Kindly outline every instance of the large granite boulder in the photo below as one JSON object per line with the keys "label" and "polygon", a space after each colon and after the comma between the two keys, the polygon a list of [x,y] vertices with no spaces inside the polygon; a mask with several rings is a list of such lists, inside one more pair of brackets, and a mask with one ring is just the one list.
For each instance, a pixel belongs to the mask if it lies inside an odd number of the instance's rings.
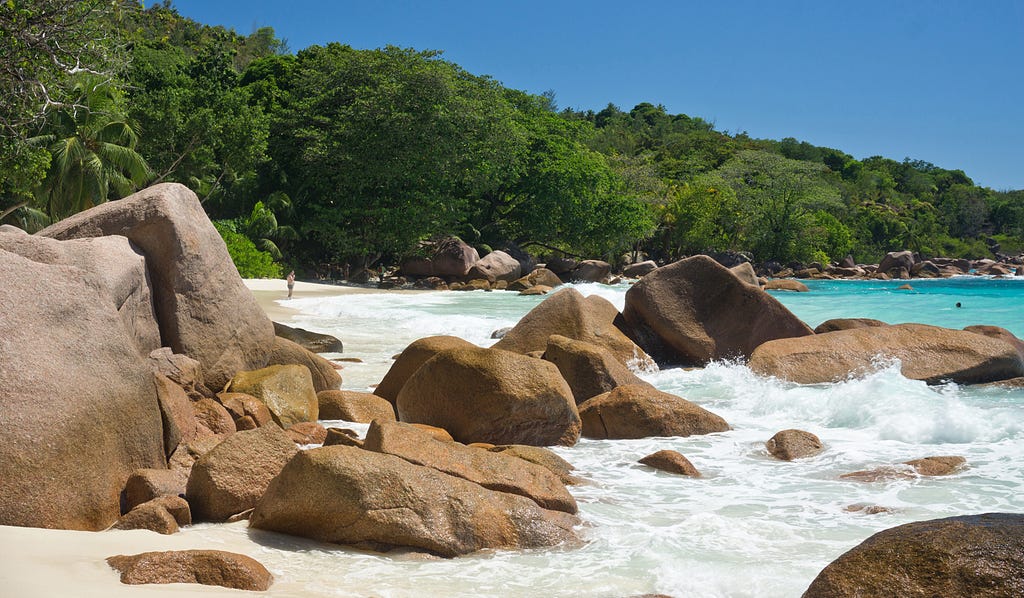
{"label": "large granite boulder", "polygon": [[446,239],[439,243],[431,260],[433,276],[462,279],[468,274],[472,266],[480,259],[477,250],[468,245],[458,238],[452,237]]}
{"label": "large granite boulder", "polygon": [[259,370],[239,372],[233,377],[225,390],[229,392],[249,394],[262,402],[268,407],[275,422],[284,428],[299,422],[315,422],[318,418],[318,402],[311,374],[308,368],[302,365],[273,365]]}
{"label": "large granite boulder", "polygon": [[573,465],[548,448],[523,445],[501,445],[488,448],[491,452],[503,453],[546,468],[558,477],[563,484],[574,485],[581,482],[571,473],[576,469]]}
{"label": "large granite boulder", "polygon": [[744,262],[728,269],[740,280],[750,285],[760,288],[760,281],[752,265],[748,262]]}
{"label": "large granite boulder", "polygon": [[148,357],[149,364],[154,373],[165,376],[184,390],[190,399],[197,400],[204,397],[211,398],[215,396],[205,383],[205,378],[202,372],[202,368],[199,362],[184,355],[176,354],[168,347],[162,347],[151,352]]}
{"label": "large granite boulder", "polygon": [[120,555],[109,557],[106,562],[120,573],[120,582],[126,584],[157,584],[186,583],[219,586],[241,590],[262,591],[268,590],[274,580],[272,574],[259,562],[245,555],[215,550],[185,550],[181,551],[148,552],[132,555]]}
{"label": "large granite boulder", "polygon": [[964,328],[965,331],[971,332],[989,337],[1003,340],[1010,344],[1024,357],[1024,341],[1017,337],[1010,331],[1002,327],[987,325],[972,325]]}
{"label": "large granite boulder", "polygon": [[419,339],[407,346],[397,358],[383,379],[373,390],[373,394],[384,398],[395,405],[399,393],[407,381],[424,363],[435,355],[447,349],[477,347],[474,344],[454,336],[434,336]]}
{"label": "large granite boulder", "polygon": [[198,459],[193,466],[186,486],[186,496],[196,520],[223,521],[254,506],[272,480],[298,451],[296,445],[282,429],[275,425],[267,425],[256,429],[234,433]]}
{"label": "large granite boulder", "polygon": [[623,275],[632,278],[638,278],[646,275],[658,268],[657,264],[652,259],[627,265],[623,270]]}
{"label": "large granite boulder", "polygon": [[342,420],[361,423],[369,423],[376,419],[387,421],[395,421],[396,417],[394,406],[387,400],[375,394],[355,391],[339,390],[328,390],[317,393],[319,409],[319,418],[326,420]]}
{"label": "large granite boulder", "polygon": [[436,426],[447,430],[455,440],[465,443],[482,442],[494,444],[522,444],[542,446],[575,444],[579,437],[580,421],[571,390],[554,365],[545,361],[503,350],[468,347],[442,351],[427,361],[409,378],[397,397],[397,411],[400,421]]}
{"label": "large granite boulder", "polygon": [[507,290],[512,291],[523,291],[538,286],[554,288],[563,284],[561,279],[555,273],[548,269],[543,267],[535,269],[528,274],[508,284]]}
{"label": "large granite boulder", "polygon": [[118,312],[123,327],[140,355],[146,355],[161,346],[161,337],[153,302],[150,280],[145,258],[127,238],[120,236],[62,241],[36,235],[29,235],[19,230],[18,232],[0,233],[0,248],[41,264],[70,266],[80,270],[82,275],[97,285],[106,302]]}
{"label": "large granite boulder", "polygon": [[448,557],[466,554],[487,548],[524,548],[552,546],[574,538],[572,528],[578,521],[572,514],[541,508],[531,499],[515,494],[490,490],[476,483],[427,467],[416,465],[402,458],[352,447],[337,445],[304,451],[295,456],[272,482],[249,519],[252,527],[329,542],[382,550],[400,547],[409,547]]}
{"label": "large granite boulder", "polygon": [[193,408],[193,404],[185,390],[165,376],[155,373],[154,378],[158,402],[161,412],[163,426],[165,454],[169,457],[180,443],[190,443],[202,434],[200,423]]}
{"label": "large granite boulder", "polygon": [[412,425],[396,422],[375,421],[369,426],[363,446],[365,450],[394,455],[413,463],[473,482],[491,490],[516,494],[531,499],[540,507],[574,514],[578,511],[576,502],[556,475],[543,466],[523,461],[512,455],[469,447],[459,443],[438,440],[428,433]]}
{"label": "large granite boulder", "polygon": [[493,282],[502,280],[512,282],[520,278],[522,269],[520,262],[504,251],[497,250],[489,253],[476,262],[470,269],[467,275],[468,279],[484,279]]}
{"label": "large granite boulder", "polygon": [[236,371],[263,368],[272,346],[274,335],[273,325],[241,279],[219,234],[213,226],[194,193],[185,186],[173,182],[156,185],[117,201],[108,202],[51,225],[37,234],[62,240],[119,235],[126,237],[144,253],[153,293],[153,300],[163,342],[175,351],[201,361],[208,385],[220,389]]}
{"label": "large granite boulder", "polygon": [[912,270],[915,262],[912,251],[906,251],[891,252],[887,253],[880,262],[876,271],[880,273],[885,273],[895,277],[902,269],[908,273]]}
{"label": "large granite boulder", "polygon": [[771,455],[780,460],[789,461],[800,458],[810,457],[819,454],[824,448],[822,443],[818,437],[812,433],[797,429],[786,429],[775,434],[765,444],[768,451]]}
{"label": "large granite boulder", "polygon": [[600,260],[582,260],[579,264],[570,274],[572,280],[576,282],[602,282],[608,277],[611,271],[611,265],[607,262]]}
{"label": "large granite boulder", "polygon": [[715,359],[747,357],[762,343],[774,339],[813,335],[812,331],[778,301],[758,288],[740,281],[733,273],[707,256],[694,256],[660,268],[646,276],[627,291],[623,317],[631,327],[634,339],[660,363],[677,364],[701,364]]}
{"label": "large granite boulder", "polygon": [[575,401],[578,405],[591,398],[625,384],[646,384],[606,349],[593,344],[554,334],[549,337],[543,359],[554,364],[571,388]]}
{"label": "large granite boulder", "polygon": [[585,297],[576,289],[568,288],[555,293],[536,306],[496,343],[493,348],[524,354],[546,350],[549,336],[556,334],[572,339],[586,342],[606,349],[621,363],[642,368],[652,367],[653,363],[645,352],[616,327],[615,322],[620,315],[617,309],[607,300],[596,295]]}
{"label": "large granite boulder", "polygon": [[274,339],[273,349],[268,358],[267,366],[280,365],[301,365],[306,367],[310,372],[314,390],[318,392],[328,390],[335,390],[341,388],[342,378],[335,367],[326,359],[292,341],[279,336]]}
{"label": "large granite boulder", "polygon": [[839,557],[820,572],[804,594],[803,598],[846,598],[884,596],[959,596],[977,598],[1000,598],[1024,595],[1024,514],[988,513],[909,523],[877,533]]}
{"label": "large granite boulder", "polygon": [[64,529],[97,530],[106,528],[120,516],[119,495],[129,475],[137,469],[166,467],[163,423],[153,376],[106,287],[81,268],[35,262],[0,248],[0,398],[0,524]]}
{"label": "large granite boulder", "polygon": [[877,368],[880,358],[899,359],[903,376],[933,384],[949,381],[968,384],[996,381],[1024,375],[1024,359],[1011,344],[1003,340],[971,332],[918,324],[893,325],[842,330],[805,337],[769,341],[756,349],[750,359],[749,366],[754,372],[803,384],[834,382],[867,373]]}
{"label": "large granite boulder", "polygon": [[599,439],[634,439],[638,438],[700,435],[730,430],[724,419],[681,397],[660,391],[648,385],[625,385],[586,401],[579,408],[584,437]]}
{"label": "large granite boulder", "polygon": [[277,337],[283,338],[289,340],[314,353],[343,353],[343,342],[331,335],[309,331],[301,328],[293,327],[277,322],[273,322],[275,333]]}

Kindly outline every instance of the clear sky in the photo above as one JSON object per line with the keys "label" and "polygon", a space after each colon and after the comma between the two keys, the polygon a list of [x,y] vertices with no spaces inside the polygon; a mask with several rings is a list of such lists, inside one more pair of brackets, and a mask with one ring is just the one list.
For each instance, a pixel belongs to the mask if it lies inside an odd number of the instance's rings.
{"label": "clear sky", "polygon": [[538,93],[553,89],[559,107],[600,110],[610,102],[625,110],[645,101],[713,122],[719,130],[778,140],[786,136],[844,151],[859,159],[878,154],[898,160],[909,157],[964,170],[976,183],[998,189],[1024,189],[1024,0],[864,0],[847,2],[776,0],[637,1],[359,0],[174,0],[179,13],[206,24],[223,25],[244,34],[269,25],[297,52],[307,46],[337,41],[362,49],[388,45],[445,51],[443,56],[477,75],[489,75],[510,87]]}

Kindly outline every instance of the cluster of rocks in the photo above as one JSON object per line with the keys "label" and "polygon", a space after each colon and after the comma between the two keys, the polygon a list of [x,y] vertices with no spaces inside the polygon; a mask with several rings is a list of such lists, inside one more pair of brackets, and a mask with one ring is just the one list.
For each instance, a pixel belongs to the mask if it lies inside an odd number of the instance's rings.
{"label": "cluster of rocks", "polygon": [[[703,255],[662,267],[639,264],[629,273],[644,277],[628,291],[622,313],[606,300],[567,288],[543,301],[489,349],[452,337],[424,337],[404,349],[373,394],[340,390],[341,377],[316,351],[341,351],[338,340],[270,323],[245,287],[195,195],[180,185],[160,185],[69,218],[35,235],[0,228],[0,270],[4,275],[0,348],[0,480],[0,524],[88,530],[145,528],[167,534],[192,521],[248,521],[252,527],[378,550],[406,547],[450,557],[488,548],[528,548],[573,542],[577,507],[565,486],[576,482],[570,465],[542,446],[575,444],[579,438],[636,438],[719,433],[730,429],[722,418],[678,396],[659,391],[635,374],[662,365],[701,365],[717,359],[747,359],[755,371],[803,383],[838,380],[870,366],[879,354],[900,358],[907,376],[928,381],[988,382],[1024,376],[1024,345],[1007,331],[990,327],[964,330],[848,321],[814,332],[763,290],[750,264],[728,268]],[[440,246],[431,259],[402,267],[411,275],[465,280],[542,293],[567,280],[609,280],[607,263],[553,261],[524,275],[521,262],[497,251],[479,259],[466,244],[453,240]],[[269,574],[239,556],[185,552],[111,557],[124,580],[192,581],[257,589],[270,583]],[[696,477],[700,473],[679,453],[660,451],[642,461],[654,467]],[[801,456],[813,442],[783,436],[768,441],[773,452]],[[371,423],[365,438],[318,425],[319,418]]]}
{"label": "cluster of rocks", "polygon": [[[481,258],[477,249],[454,237],[438,242],[432,256],[411,258],[403,261],[396,274],[380,283],[381,288],[415,288],[441,290],[502,290],[517,291],[523,294],[546,294],[559,285],[570,282],[594,282],[613,284],[646,276],[660,267],[655,261],[648,260],[627,264],[617,273],[608,262],[597,260],[578,260],[565,257],[552,257],[545,263],[538,263],[530,256],[516,251],[516,257],[503,250],[490,251]],[[999,260],[986,259],[936,258],[924,259],[918,254],[906,250],[887,253],[879,264],[857,264],[850,255],[837,263],[827,265],[794,263],[785,266],[772,262],[755,267],[745,255],[727,254],[710,256],[742,279],[770,290],[807,291],[807,287],[795,279],[873,279],[882,280],[924,278],[944,278],[968,274],[994,276],[1024,276],[1024,257],[999,256]]]}

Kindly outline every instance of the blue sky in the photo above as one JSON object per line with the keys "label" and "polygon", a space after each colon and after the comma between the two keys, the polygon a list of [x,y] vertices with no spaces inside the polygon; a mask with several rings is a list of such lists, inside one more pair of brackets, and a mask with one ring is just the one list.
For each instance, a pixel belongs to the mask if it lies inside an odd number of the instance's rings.
{"label": "blue sky", "polygon": [[790,137],[845,151],[860,159],[874,155],[925,160],[945,168],[962,168],[976,183],[998,189],[1024,189],[1024,0],[903,0],[842,2],[763,0],[609,2],[451,0],[447,1],[174,0],[179,13],[204,23],[229,27],[243,34],[270,25],[294,50],[335,40],[362,49],[388,45],[445,51],[443,56],[476,74],[492,76],[507,86],[536,93],[554,89],[558,106],[599,110],[610,102],[626,110],[643,101],[664,105],[669,112],[702,117],[725,131],[775,139]]}

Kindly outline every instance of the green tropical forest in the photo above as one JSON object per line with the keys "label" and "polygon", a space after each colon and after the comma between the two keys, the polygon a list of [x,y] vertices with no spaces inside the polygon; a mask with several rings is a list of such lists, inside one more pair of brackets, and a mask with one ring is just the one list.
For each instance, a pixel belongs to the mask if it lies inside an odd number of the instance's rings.
{"label": "green tropical forest", "polygon": [[615,264],[639,255],[665,261],[696,253],[747,252],[756,262],[830,262],[851,255],[859,262],[876,262],[889,250],[911,249],[925,256],[982,257],[1024,249],[1024,190],[999,191],[976,185],[963,171],[942,169],[921,159],[858,158],[791,138],[773,141],[720,130],[699,116],[669,113],[655,102],[593,110],[559,109],[554,91],[538,95],[507,88],[490,76],[470,73],[435,51],[392,47],[361,51],[338,42],[294,52],[268,26],[246,35],[183,18],[169,1],[149,8],[130,0],[13,0],[0,4],[0,221],[32,232],[69,215],[158,182],[179,182],[195,191],[245,277],[278,276],[292,267],[308,273],[347,263],[355,270],[390,266],[427,250],[429,242],[452,234],[477,247],[606,259]]}

